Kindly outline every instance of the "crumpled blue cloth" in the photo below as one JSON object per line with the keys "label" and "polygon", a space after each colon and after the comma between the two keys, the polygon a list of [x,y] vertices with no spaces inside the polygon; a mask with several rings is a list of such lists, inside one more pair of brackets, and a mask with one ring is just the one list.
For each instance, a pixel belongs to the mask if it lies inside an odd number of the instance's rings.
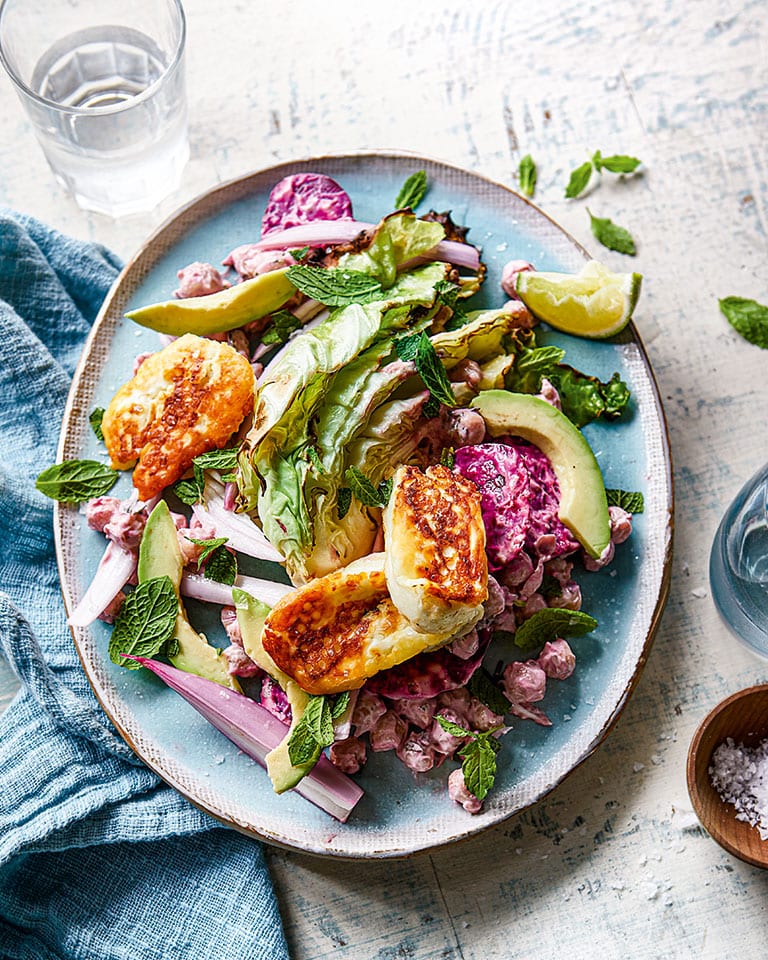
{"label": "crumpled blue cloth", "polygon": [[65,620],[54,554],[51,502],[34,489],[36,475],[55,460],[60,423],[71,377],[85,337],[121,264],[105,249],[73,240],[28,217],[0,209],[0,633],[0,647],[22,683],[20,693],[0,719],[0,956],[6,960],[147,960],[166,957],[200,960],[283,960],[288,954],[273,888],[260,843],[221,826],[160,781],[122,742],[99,706],[80,667]]}

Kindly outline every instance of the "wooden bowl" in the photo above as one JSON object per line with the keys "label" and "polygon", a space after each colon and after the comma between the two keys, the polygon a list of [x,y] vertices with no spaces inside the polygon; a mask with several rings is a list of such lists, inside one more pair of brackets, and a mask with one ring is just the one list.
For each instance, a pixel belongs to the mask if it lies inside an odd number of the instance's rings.
{"label": "wooden bowl", "polygon": [[702,825],[713,839],[732,855],[755,866],[768,868],[768,840],[762,840],[756,827],[736,819],[734,806],[722,800],[710,780],[709,770],[714,750],[729,737],[738,745],[754,747],[768,737],[768,683],[737,692],[717,705],[701,723],[690,744],[687,761],[687,780],[689,794],[695,811]]}

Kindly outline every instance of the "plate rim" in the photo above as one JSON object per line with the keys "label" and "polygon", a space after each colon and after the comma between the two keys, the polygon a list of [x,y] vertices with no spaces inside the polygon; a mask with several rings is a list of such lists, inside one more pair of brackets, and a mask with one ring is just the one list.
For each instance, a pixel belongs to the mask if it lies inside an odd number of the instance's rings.
{"label": "plate rim", "polygon": [[[589,759],[612,732],[641,678],[657,633],[670,590],[673,551],[675,490],[669,428],[655,374],[634,321],[630,321],[625,335],[637,349],[650,389],[652,402],[661,429],[659,438],[664,459],[667,518],[659,587],[649,619],[647,631],[632,672],[605,722],[566,770],[552,780],[531,799],[488,820],[467,820],[476,825],[463,833],[403,849],[369,849],[353,852],[306,845],[239,821],[193,796],[171,773],[136,747],[131,734],[126,730],[100,692],[93,664],[87,659],[73,627],[69,627],[80,664],[97,701],[125,743],[161,780],[173,788],[197,809],[241,833],[282,849],[320,857],[347,860],[401,859],[469,841],[539,803]],[[122,297],[124,303],[133,292],[122,289],[137,272],[152,268],[174,243],[163,248],[163,242],[178,223],[194,215],[197,225],[227,205],[254,192],[248,185],[273,171],[284,176],[292,166],[348,161],[409,161],[422,163],[512,194],[562,235],[586,259],[592,259],[587,249],[536,203],[500,181],[441,159],[410,151],[386,150],[362,150],[310,155],[278,161],[224,181],[204,191],[175,210],[158,225],[125,264],[111,286],[84,343],[65,404],[56,458],[61,461],[68,441],[70,423],[75,414],[82,382],[101,329]],[[68,507],[54,502],[54,539],[60,585],[67,615],[72,610],[62,533]]]}

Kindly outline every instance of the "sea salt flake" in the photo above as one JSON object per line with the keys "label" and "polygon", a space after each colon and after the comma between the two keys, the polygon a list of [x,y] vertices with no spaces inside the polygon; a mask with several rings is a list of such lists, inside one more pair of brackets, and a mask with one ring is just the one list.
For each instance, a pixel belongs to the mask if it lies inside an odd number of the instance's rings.
{"label": "sea salt flake", "polygon": [[748,747],[743,744],[736,744],[733,738],[728,738],[714,750],[709,773],[712,784],[724,802],[734,805],[736,818],[757,828],[762,840],[768,839],[768,738],[753,747]]}
{"label": "sea salt flake", "polygon": [[633,764],[633,772],[637,773],[641,771],[645,768],[645,764],[642,764],[644,763],[638,761]]}

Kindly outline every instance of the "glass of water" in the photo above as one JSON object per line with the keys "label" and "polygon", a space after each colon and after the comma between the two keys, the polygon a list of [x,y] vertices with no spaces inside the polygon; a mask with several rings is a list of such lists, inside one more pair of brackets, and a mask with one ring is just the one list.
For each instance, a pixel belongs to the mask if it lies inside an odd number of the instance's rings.
{"label": "glass of water", "polygon": [[0,7],[0,59],[15,86],[51,168],[82,208],[117,217],[150,210],[177,188],[189,155],[184,77],[185,18],[180,0],[2,0]]}
{"label": "glass of water", "polygon": [[741,489],[726,512],[716,533],[710,557],[710,580],[714,601],[726,624],[756,653],[768,658],[768,464],[759,470]]}

